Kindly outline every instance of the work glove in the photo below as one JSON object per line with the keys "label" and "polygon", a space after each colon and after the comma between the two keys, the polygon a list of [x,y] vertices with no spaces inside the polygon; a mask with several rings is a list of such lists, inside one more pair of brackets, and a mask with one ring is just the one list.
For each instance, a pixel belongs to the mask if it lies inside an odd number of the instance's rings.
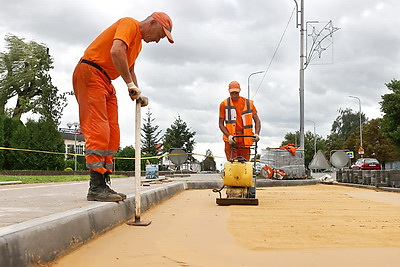
{"label": "work glove", "polygon": [[253,138],[252,138],[254,142],[258,142],[260,139],[259,135],[257,134],[255,134]]}
{"label": "work glove", "polygon": [[127,83],[127,84],[129,95],[132,101],[133,101],[139,98],[141,94],[140,90],[137,87],[133,82],[129,82],[131,83]]}
{"label": "work glove", "polygon": [[233,137],[234,136],[230,135],[228,136],[229,142],[230,145],[236,144],[236,142]]}
{"label": "work glove", "polygon": [[142,105],[140,106],[143,107],[147,106],[149,101],[147,97],[140,95],[138,99],[135,101],[140,101],[138,102]]}

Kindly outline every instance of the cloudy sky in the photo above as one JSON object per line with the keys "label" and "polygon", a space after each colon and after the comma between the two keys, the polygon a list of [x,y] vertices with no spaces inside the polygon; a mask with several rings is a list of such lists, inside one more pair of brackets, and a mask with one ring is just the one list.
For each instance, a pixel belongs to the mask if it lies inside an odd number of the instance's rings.
{"label": "cloudy sky", "polygon": [[[71,77],[75,66],[89,43],[102,31],[121,17],[129,16],[141,21],[154,11],[163,11],[169,14],[174,23],[173,32],[175,44],[171,45],[166,39],[159,43],[143,44],[143,49],[136,63],[136,72],[141,90],[150,100],[149,107],[156,124],[164,131],[180,116],[196,134],[196,153],[203,154],[210,148],[215,156],[224,156],[221,134],[218,127],[218,108],[221,101],[228,96],[227,88],[230,81],[238,80],[242,87],[242,96],[247,96],[249,74],[259,71],[266,71],[250,77],[250,98],[254,100],[262,122],[260,148],[278,147],[286,133],[299,130],[299,78],[300,34],[296,24],[295,0],[193,0],[189,1],[179,0],[116,0],[112,1],[96,0],[16,0],[2,2],[0,10],[0,50],[4,52],[4,36],[9,33],[47,45],[54,59],[53,82],[61,92],[72,91]],[[305,20],[320,22],[307,24],[320,30],[330,19],[339,30],[333,34],[332,44],[321,48],[327,48],[321,55],[312,61],[305,71],[305,131],[313,131],[314,122],[317,134],[325,138],[330,132],[332,123],[339,114],[337,110],[348,108],[358,111],[358,100],[350,96],[360,97],[362,110],[369,119],[381,117],[380,108],[381,95],[389,92],[384,84],[393,79],[400,79],[400,37],[398,33],[400,2],[396,0],[379,1],[375,0],[305,0]],[[121,146],[134,145],[134,104],[127,95],[125,85],[120,77],[113,82],[118,92],[121,135]],[[74,97],[70,95],[60,127],[66,127],[67,122],[78,121],[78,108]],[[313,42],[308,36],[307,47]],[[146,107],[142,112],[142,117],[147,111]]]}

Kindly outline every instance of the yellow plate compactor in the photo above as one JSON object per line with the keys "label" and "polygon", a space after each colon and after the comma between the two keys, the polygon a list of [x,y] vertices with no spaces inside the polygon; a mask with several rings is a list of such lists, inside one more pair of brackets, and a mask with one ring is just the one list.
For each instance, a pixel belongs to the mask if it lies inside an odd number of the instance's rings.
{"label": "yellow plate compactor", "polygon": [[[248,161],[244,158],[239,156],[239,157],[225,163],[223,173],[222,171],[223,184],[222,188],[213,189],[213,192],[219,193],[219,198],[216,199],[216,204],[224,206],[231,205],[258,205],[258,199],[256,199],[256,191],[255,182],[256,176],[254,172],[254,164]],[[221,191],[226,187],[226,198],[222,198]],[[257,150],[257,143],[250,148],[254,148],[254,158]],[[234,145],[232,149],[236,149]]]}

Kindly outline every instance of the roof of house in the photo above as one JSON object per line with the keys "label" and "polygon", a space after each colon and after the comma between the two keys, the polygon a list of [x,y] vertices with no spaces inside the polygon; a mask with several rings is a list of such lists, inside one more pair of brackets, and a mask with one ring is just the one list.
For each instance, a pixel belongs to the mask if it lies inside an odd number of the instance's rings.
{"label": "roof of house", "polygon": [[[62,136],[64,140],[75,140],[75,134],[71,133],[69,133],[61,132]],[[83,134],[76,134],[76,140],[79,141],[85,141],[84,138]]]}

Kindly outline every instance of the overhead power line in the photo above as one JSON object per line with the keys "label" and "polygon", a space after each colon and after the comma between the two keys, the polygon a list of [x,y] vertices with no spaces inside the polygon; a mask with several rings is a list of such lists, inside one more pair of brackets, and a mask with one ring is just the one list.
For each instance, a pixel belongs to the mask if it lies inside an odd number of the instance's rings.
{"label": "overhead power line", "polygon": [[258,86],[255,93],[254,94],[252,98],[257,94],[259,90],[261,85],[267,74],[277,53],[278,49],[279,49],[285,35],[287,30],[296,8],[294,8],[292,12],[285,28],[283,32],[276,48],[270,61]]}

